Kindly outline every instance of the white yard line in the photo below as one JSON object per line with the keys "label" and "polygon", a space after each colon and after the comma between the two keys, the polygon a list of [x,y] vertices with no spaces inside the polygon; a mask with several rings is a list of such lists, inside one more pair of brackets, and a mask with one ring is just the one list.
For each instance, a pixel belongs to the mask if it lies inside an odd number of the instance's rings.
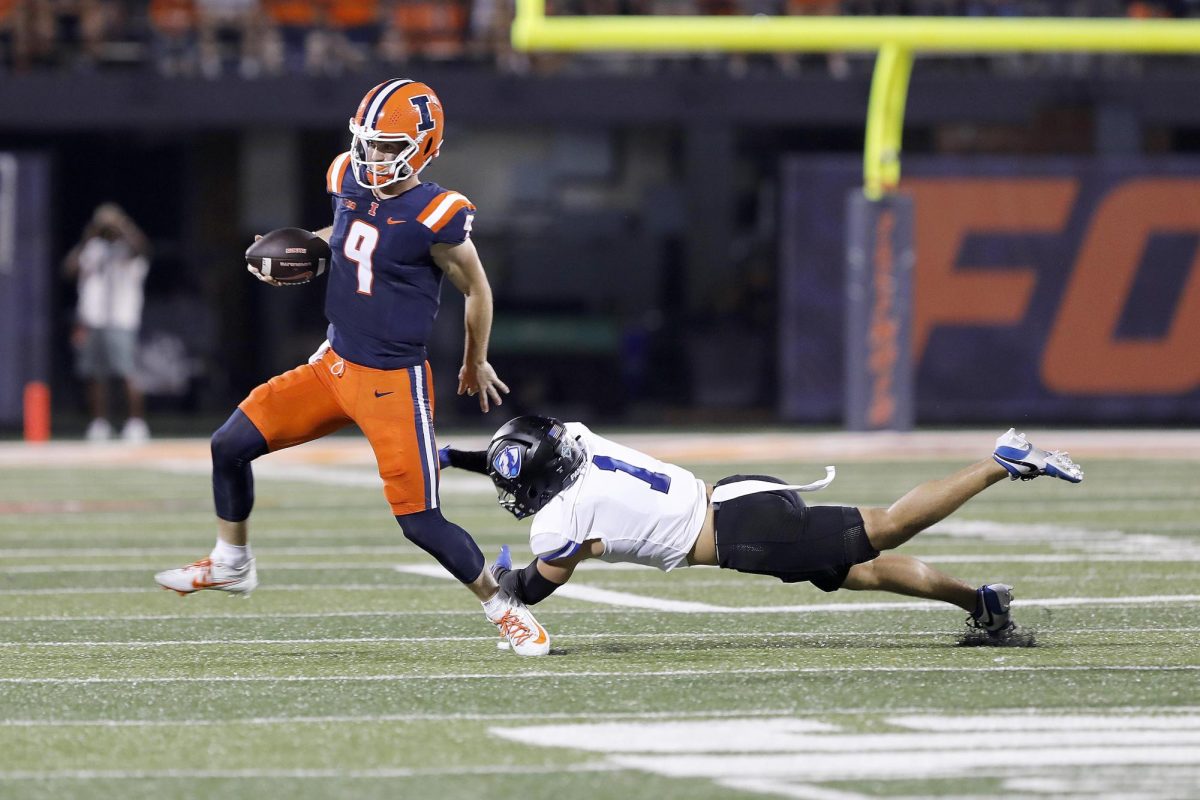
{"label": "white yard line", "polygon": [[[1049,554],[916,554],[920,559],[929,563],[1034,564],[1052,564],[1065,563],[1085,565],[1089,563],[1159,564],[1200,562],[1200,553],[1187,554],[1165,552],[1161,554],[1081,554],[1071,553]],[[0,574],[33,574],[44,573],[126,571],[152,571],[164,568],[162,563],[149,561],[136,564],[121,563],[105,564],[88,563],[0,565]],[[324,548],[305,549],[268,547],[259,546],[259,553],[269,553],[269,557],[342,555],[403,555],[416,553],[416,547],[359,548],[356,553],[348,549]],[[394,566],[378,564],[378,560],[355,562],[280,562],[262,560],[263,569],[268,571],[317,569],[392,570]],[[141,550],[131,554],[123,554],[117,550],[99,551],[90,549],[82,552],[65,548],[52,552],[80,557],[133,557],[195,555],[194,548],[152,552]],[[579,565],[577,572],[622,572],[631,571],[652,574],[649,568],[636,564],[589,561]],[[14,550],[0,551],[0,558],[50,558],[49,552],[32,557]],[[711,569],[698,568],[695,572],[734,579],[732,575]]]}
{"label": "white yard line", "polygon": [[[795,605],[731,607],[671,600],[608,590],[587,590],[576,594],[563,591],[588,588],[568,585],[557,591],[555,596],[605,604],[612,608],[593,610],[586,613],[653,613],[664,612],[706,614],[756,614],[853,613],[867,611],[907,611],[924,612],[953,610],[951,606],[935,601],[828,603]],[[1200,602],[1200,595],[1182,594],[1114,597],[1017,598],[1018,608],[1064,607],[1129,606],[1170,604],[1192,605]],[[231,614],[217,616],[241,619],[282,618],[318,618],[336,616],[468,615],[480,612],[463,610],[396,611],[333,612],[306,614]],[[116,587],[110,588],[13,589],[0,591],[0,596],[26,596],[121,594],[157,594],[164,590],[158,587],[141,588]],[[273,585],[259,591],[284,592],[409,590],[424,586],[419,584],[381,584]],[[0,617],[0,621],[126,620],[145,620],[196,619],[190,615],[72,616],[39,615],[16,617]],[[554,608],[554,614],[584,613],[576,610]],[[592,600],[602,592],[605,600]],[[446,580],[455,580],[447,574]]]}
{"label": "white yard line", "polygon": [[[74,587],[0,590],[0,596],[53,596],[57,595],[70,596],[116,594],[158,594],[163,591],[162,587],[152,584],[146,587],[117,586],[111,587]],[[396,583],[362,584],[270,584],[270,592],[316,592],[323,591],[344,592],[407,591],[417,588],[431,588],[421,584],[400,582]]]}
{"label": "white yard line", "polygon": [[[388,714],[368,715],[286,716],[239,718],[168,720],[108,719],[78,720],[12,720],[0,719],[0,727],[176,727],[183,725],[215,727],[317,724],[409,723],[414,722],[501,721],[527,722],[531,718],[529,712],[512,713]],[[776,717],[792,715],[794,711],[784,710],[682,711],[664,712],[538,712],[537,719],[586,720],[605,719],[626,720],[712,719],[754,717]]]}
{"label": "white yard line", "polygon": [[[142,648],[196,646],[230,646],[348,644],[429,643],[446,643],[480,641],[494,641],[496,636],[465,636],[312,638],[278,638],[270,639],[242,638],[155,640],[0,641],[0,648],[54,648],[63,647],[96,648],[104,647],[127,648]],[[602,633],[559,633],[555,635],[556,641],[642,639],[663,640],[797,639],[860,638],[884,637],[896,638],[958,635],[954,630],[900,631],[891,630],[862,631],[732,632]],[[1072,630],[1071,634],[1134,633],[1192,634],[1200,632],[1200,627],[1150,628],[1140,627],[1120,627],[1116,628],[1091,628]]]}
{"label": "white yard line", "polygon": [[[476,610],[438,610],[338,611],[316,612],[244,613],[214,614],[202,618],[209,621],[308,619],[371,617],[450,616],[479,616],[481,612]],[[0,623],[51,622],[84,622],[95,621],[104,622],[127,621],[141,622],[150,621],[184,621],[195,623],[198,619],[197,614],[134,614],[130,615],[43,615],[0,617]],[[559,614],[583,613],[566,611]]]}
{"label": "white yard line", "polygon": [[[509,713],[432,713],[258,717],[209,719],[190,717],[183,719],[0,719],[0,728],[57,727],[89,727],[144,728],[185,726],[228,727],[249,726],[402,723],[416,722],[503,721],[529,722],[529,712]],[[904,719],[921,720],[932,708],[874,707],[840,707],[835,713],[825,709],[796,708],[788,709],[755,709],[716,711],[598,712],[594,711],[559,712],[538,712],[537,720],[574,720],[590,723],[600,720],[658,721],[739,719],[744,718],[764,719],[818,717],[852,717],[892,715],[897,725]],[[1119,706],[1115,707],[1057,707],[1054,712],[1105,720],[1122,720],[1128,722],[1133,718],[1124,715],[1152,713],[1167,728],[1177,725],[1189,715],[1200,714],[1200,705],[1157,708]],[[1038,725],[1038,711],[1025,708],[1009,709],[995,709],[998,718],[1030,719],[1029,725]],[[954,717],[933,715],[930,719],[955,719]]]}
{"label": "white yard line", "polygon": [[[555,591],[555,596],[616,606],[682,613],[753,614],[776,613],[810,613],[948,609],[946,604],[933,601],[834,603],[776,606],[732,607],[682,601],[677,601],[630,593],[596,589],[576,584],[567,584]],[[1019,607],[1059,607],[1157,604],[1170,602],[1190,604],[1200,602],[1200,595],[1151,595],[1153,596],[1093,598],[1074,597],[1018,600]],[[442,580],[454,579],[437,565],[396,565],[395,571]]]}
{"label": "white yard line", "polygon": [[883,673],[887,674],[1037,672],[1200,672],[1200,665],[1120,665],[1018,666],[1014,665],[937,667],[930,666],[902,667],[860,665],[841,667],[794,667],[730,669],[660,670],[635,672],[613,671],[561,671],[472,673],[344,675],[312,676],[283,675],[279,676],[158,676],[125,678],[107,677],[41,678],[0,678],[0,684],[19,685],[63,685],[209,683],[222,684],[245,683],[365,683],[443,681],[492,679],[509,681],[536,679],[607,678],[694,677],[735,675],[792,674],[828,674]]}
{"label": "white yard line", "polygon": [[[73,573],[134,573],[153,572],[163,569],[163,564],[81,564],[0,566],[0,574],[50,574]],[[314,562],[309,563],[297,562],[270,563],[269,571],[327,571],[331,570],[364,571],[392,571],[392,566],[380,565],[378,561],[366,562]]]}
{"label": "white yard line", "polygon": [[[142,547],[85,548],[64,547],[60,548],[14,548],[0,549],[0,558],[59,558],[66,556],[81,558],[104,557],[141,557],[152,558],[197,557],[201,555],[199,547],[146,548]],[[258,542],[255,548],[260,552],[267,552],[281,556],[324,556],[343,557],[347,555],[411,555],[421,552],[415,546],[403,544],[380,546],[304,547],[286,546],[275,546]],[[93,539],[97,536],[93,531],[87,537]]]}
{"label": "white yard line", "polygon": [[[910,432],[813,432],[785,429],[750,432],[700,431],[682,434],[674,431],[649,431],[621,433],[621,442],[665,460],[695,463],[786,461],[808,464],[874,460],[977,459],[989,454],[1000,429],[944,430],[927,429]],[[63,440],[31,445],[18,442],[0,443],[0,468],[118,466],[146,469],[193,468],[208,474],[210,458],[208,438],[184,439],[157,439],[135,447],[122,442],[96,443]],[[1026,430],[1031,440],[1040,444],[1066,448],[1084,464],[1088,458],[1153,459],[1195,461],[1200,455],[1200,429],[1055,429],[1037,427]],[[363,437],[335,436],[273,454],[259,462],[264,465],[374,468],[374,460],[370,446]],[[485,435],[441,431],[438,438],[461,447],[485,447]]]}
{"label": "white yard line", "polygon": [[[1153,595],[1149,596],[1109,597],[1018,598],[1014,602],[1014,608],[1085,607],[1103,606],[1156,605],[1169,603],[1188,604],[1200,603],[1200,595]],[[914,611],[945,610],[948,605],[932,601],[905,601],[893,603],[884,602],[844,603],[832,603],[820,605],[765,606],[748,609],[730,609],[731,612],[752,613],[817,613],[823,611],[831,612],[909,610]]]}
{"label": "white yard line", "polygon": [[190,770],[61,770],[39,771],[0,771],[0,780],[44,781],[49,780],[133,780],[156,779],[205,779],[230,780],[264,778],[301,779],[334,778],[338,779],[371,778],[398,778],[426,776],[488,775],[492,774],[543,775],[623,771],[622,767],[606,762],[558,765],[551,767],[523,766],[506,764],[448,768],[321,769]]}

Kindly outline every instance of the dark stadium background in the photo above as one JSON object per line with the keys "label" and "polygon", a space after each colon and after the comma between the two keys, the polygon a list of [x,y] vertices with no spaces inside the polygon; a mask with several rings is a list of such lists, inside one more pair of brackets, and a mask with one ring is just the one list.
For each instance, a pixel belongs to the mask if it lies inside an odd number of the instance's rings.
{"label": "dark stadium background", "polygon": [[[317,65],[287,60],[274,73],[249,76],[227,30],[216,73],[166,74],[146,3],[100,3],[115,12],[99,45],[86,43],[60,12],[62,38],[34,57],[16,58],[11,33],[0,51],[0,150],[47,152],[53,161],[51,269],[74,242],[96,203],[115,199],[142,225],[156,246],[142,340],[159,330],[183,343],[190,366],[186,389],[150,395],[156,430],[203,433],[257,382],[302,360],[323,339],[322,286],[273,291],[248,278],[239,255],[255,233],[289,224],[318,228],[330,219],[322,175],[331,158],[348,145],[345,121],[367,87],[397,74],[425,80],[441,94],[448,120],[443,156],[424,175],[475,198],[480,207],[475,236],[497,298],[492,358],[513,388],[512,412],[539,409],[612,422],[758,424],[784,420],[782,395],[804,389],[780,384],[779,305],[782,164],[788,156],[855,158],[861,151],[871,55],[635,57],[630,56],[514,56],[497,33],[471,28],[472,17],[504,4],[464,3],[459,49],[432,55],[414,44],[402,60]],[[1200,150],[1200,81],[1194,57],[1019,55],[918,58],[906,116],[905,156],[964,155],[1119,157],[1187,156]],[[863,13],[1187,15],[1195,4],[1012,2],[988,3],[825,3],[822,10]],[[52,302],[54,429],[65,436],[82,428],[84,410],[68,343],[74,287],[56,276]],[[439,395],[439,423],[492,426],[452,395],[461,335],[459,300],[447,290],[432,353]],[[561,3],[558,11],[661,11],[659,3]],[[716,11],[788,13],[805,3],[720,3]],[[1195,391],[1169,421],[1196,422],[1200,413]],[[844,197],[812,199],[840,214]],[[795,421],[838,425],[836,413]],[[706,11],[709,3],[677,3],[678,9]]]}

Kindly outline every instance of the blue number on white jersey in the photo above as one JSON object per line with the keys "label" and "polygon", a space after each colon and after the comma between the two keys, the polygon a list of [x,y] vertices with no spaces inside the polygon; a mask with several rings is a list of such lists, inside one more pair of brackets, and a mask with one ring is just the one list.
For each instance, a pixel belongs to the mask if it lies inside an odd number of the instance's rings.
{"label": "blue number on white jersey", "polygon": [[594,455],[592,461],[599,469],[610,472],[619,471],[629,475],[648,484],[652,490],[665,494],[669,492],[671,484],[671,477],[665,474],[651,471],[628,463],[622,460],[602,455]]}

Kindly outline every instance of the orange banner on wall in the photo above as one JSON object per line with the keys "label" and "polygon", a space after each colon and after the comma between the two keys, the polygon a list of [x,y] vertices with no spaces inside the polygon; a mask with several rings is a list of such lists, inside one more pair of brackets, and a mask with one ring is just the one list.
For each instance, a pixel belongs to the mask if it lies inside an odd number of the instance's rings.
{"label": "orange banner on wall", "polygon": [[[1142,423],[1169,422],[1200,423],[1200,160],[1175,158],[1095,159],[1073,158],[923,158],[909,158],[901,189],[914,200],[914,249],[912,337],[917,423],[964,422],[1005,419]],[[857,164],[849,159],[791,158],[785,166],[780,319],[780,407],[785,418],[836,422],[846,389],[837,378],[843,351],[845,288],[830,266],[846,261],[845,224],[838,199],[858,185]]]}
{"label": "orange banner on wall", "polygon": [[1025,324],[1038,276],[1035,267],[1018,264],[980,269],[960,257],[963,241],[968,235],[1002,233],[1017,237],[1039,234],[1064,235],[1067,221],[1075,213],[1086,219],[1085,234],[1069,265],[1069,275],[1041,353],[1040,372],[1046,388],[1062,394],[1180,394],[1200,387],[1200,251],[1193,253],[1186,280],[1174,301],[1157,310],[1169,323],[1161,335],[1145,337],[1121,336],[1118,328],[1140,269],[1155,270],[1143,258],[1153,236],[1169,232],[1200,237],[1200,178],[1134,178],[1112,185],[1102,196],[1079,203],[1079,179],[930,178],[907,181],[903,187],[915,198],[915,272],[914,354],[919,364],[931,333],[938,328]]}

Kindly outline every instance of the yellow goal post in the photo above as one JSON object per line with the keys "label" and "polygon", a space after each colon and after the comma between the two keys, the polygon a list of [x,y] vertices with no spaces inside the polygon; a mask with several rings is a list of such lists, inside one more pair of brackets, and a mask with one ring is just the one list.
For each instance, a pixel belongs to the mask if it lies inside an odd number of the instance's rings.
{"label": "yellow goal post", "polygon": [[1089,18],[1000,18],[781,16],[546,16],[544,0],[517,0],[512,33],[513,48],[523,51],[593,52],[770,52],[875,51],[877,56],[868,107],[864,159],[864,193],[876,200],[898,185],[904,112],[914,52],[936,53],[1074,51],[1158,54],[1200,54],[1200,20]]}

